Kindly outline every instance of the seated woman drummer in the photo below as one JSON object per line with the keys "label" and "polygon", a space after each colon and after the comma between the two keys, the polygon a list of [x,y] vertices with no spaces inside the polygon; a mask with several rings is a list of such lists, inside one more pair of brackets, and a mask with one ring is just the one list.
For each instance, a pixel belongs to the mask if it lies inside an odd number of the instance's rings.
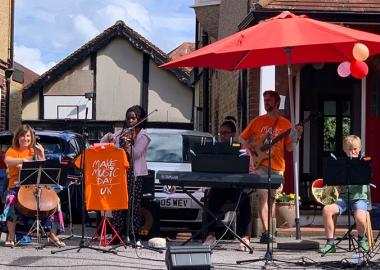
{"label": "seated woman drummer", "polygon": [[[9,176],[7,188],[4,189],[5,205],[3,213],[0,216],[0,222],[5,223],[8,233],[5,246],[12,247],[15,245],[16,224],[25,228],[33,223],[35,218],[28,217],[25,213],[17,208],[18,196],[21,196],[22,190],[15,185],[18,180],[20,168],[21,168],[24,162],[35,160],[44,160],[45,158],[44,149],[42,145],[36,142],[33,129],[28,125],[22,125],[16,129],[12,142],[12,146],[6,152],[4,161],[8,168],[8,172]],[[53,244],[59,247],[66,246],[57,236],[57,233],[64,230],[63,216],[60,207],[59,199],[57,198],[58,203],[56,210],[45,219],[42,222],[45,232],[50,231],[48,241]]]}
{"label": "seated woman drummer", "polygon": [[[240,234],[244,242],[248,245],[250,244],[251,226],[250,227],[251,217],[251,209],[249,195],[245,193],[241,193],[241,191],[236,189],[213,188],[209,191],[208,200],[208,204],[209,210],[217,216],[223,215],[223,204],[228,201],[237,202],[240,196],[239,211],[240,215],[238,221]],[[236,131],[236,118],[229,116],[227,116],[222,124],[220,128],[219,137],[219,142],[228,142],[235,139]],[[205,240],[204,244],[212,246],[216,244],[216,235],[215,237],[216,224],[215,220],[209,227],[208,235]],[[243,251],[247,250],[246,246],[241,243],[239,246],[239,250]],[[213,218],[207,214],[206,224],[212,222]]]}

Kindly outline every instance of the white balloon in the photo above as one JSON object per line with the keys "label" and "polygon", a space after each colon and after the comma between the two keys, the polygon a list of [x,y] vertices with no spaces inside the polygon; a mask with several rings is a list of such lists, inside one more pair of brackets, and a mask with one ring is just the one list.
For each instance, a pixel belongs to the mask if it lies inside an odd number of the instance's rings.
{"label": "white balloon", "polygon": [[347,77],[351,74],[350,67],[351,63],[349,61],[345,61],[345,62],[340,63],[337,69],[337,72],[340,77]]}

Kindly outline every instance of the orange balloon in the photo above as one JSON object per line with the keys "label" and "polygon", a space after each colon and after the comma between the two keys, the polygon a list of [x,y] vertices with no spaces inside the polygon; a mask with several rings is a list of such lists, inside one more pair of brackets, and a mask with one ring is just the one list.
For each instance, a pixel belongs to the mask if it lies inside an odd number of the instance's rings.
{"label": "orange balloon", "polygon": [[365,61],[369,56],[369,51],[368,47],[364,44],[360,43],[356,43],[353,48],[353,55],[356,60],[361,61]]}
{"label": "orange balloon", "polygon": [[356,61],[351,62],[350,70],[353,77],[358,78],[356,79],[361,79],[365,77],[368,73],[368,67],[366,63],[364,62],[359,61],[355,60]]}

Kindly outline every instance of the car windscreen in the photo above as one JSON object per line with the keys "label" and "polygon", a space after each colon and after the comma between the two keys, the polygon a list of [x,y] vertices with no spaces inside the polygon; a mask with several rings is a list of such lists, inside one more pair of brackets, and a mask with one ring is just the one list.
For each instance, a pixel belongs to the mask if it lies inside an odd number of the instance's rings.
{"label": "car windscreen", "polygon": [[49,155],[50,154],[62,154],[62,147],[61,140],[57,137],[51,137],[47,136],[39,135],[38,142],[39,143],[44,147],[45,153],[45,154]]}
{"label": "car windscreen", "polygon": [[147,156],[147,162],[157,162],[180,163],[189,163],[191,160],[191,156],[190,149],[192,149],[193,145],[197,143],[201,143],[204,137],[192,135],[170,134],[156,133],[149,134],[151,141],[148,147]]}

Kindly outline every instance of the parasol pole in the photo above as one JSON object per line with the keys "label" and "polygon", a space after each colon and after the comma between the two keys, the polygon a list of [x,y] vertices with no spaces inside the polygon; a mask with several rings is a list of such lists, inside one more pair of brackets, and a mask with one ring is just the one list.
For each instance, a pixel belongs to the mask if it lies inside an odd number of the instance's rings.
{"label": "parasol pole", "polygon": [[[295,217],[296,233],[296,239],[299,240],[301,239],[300,223],[299,200],[299,174],[298,176],[299,149],[297,142],[293,142],[293,156],[294,182],[295,204],[295,209],[296,213]],[[292,73],[291,62],[291,56],[292,48],[287,46],[284,50],[287,56],[288,62],[287,61],[288,79],[289,96],[290,102],[290,110],[292,126],[294,129],[295,123],[295,116],[294,109],[295,111],[294,102],[294,93]]]}

